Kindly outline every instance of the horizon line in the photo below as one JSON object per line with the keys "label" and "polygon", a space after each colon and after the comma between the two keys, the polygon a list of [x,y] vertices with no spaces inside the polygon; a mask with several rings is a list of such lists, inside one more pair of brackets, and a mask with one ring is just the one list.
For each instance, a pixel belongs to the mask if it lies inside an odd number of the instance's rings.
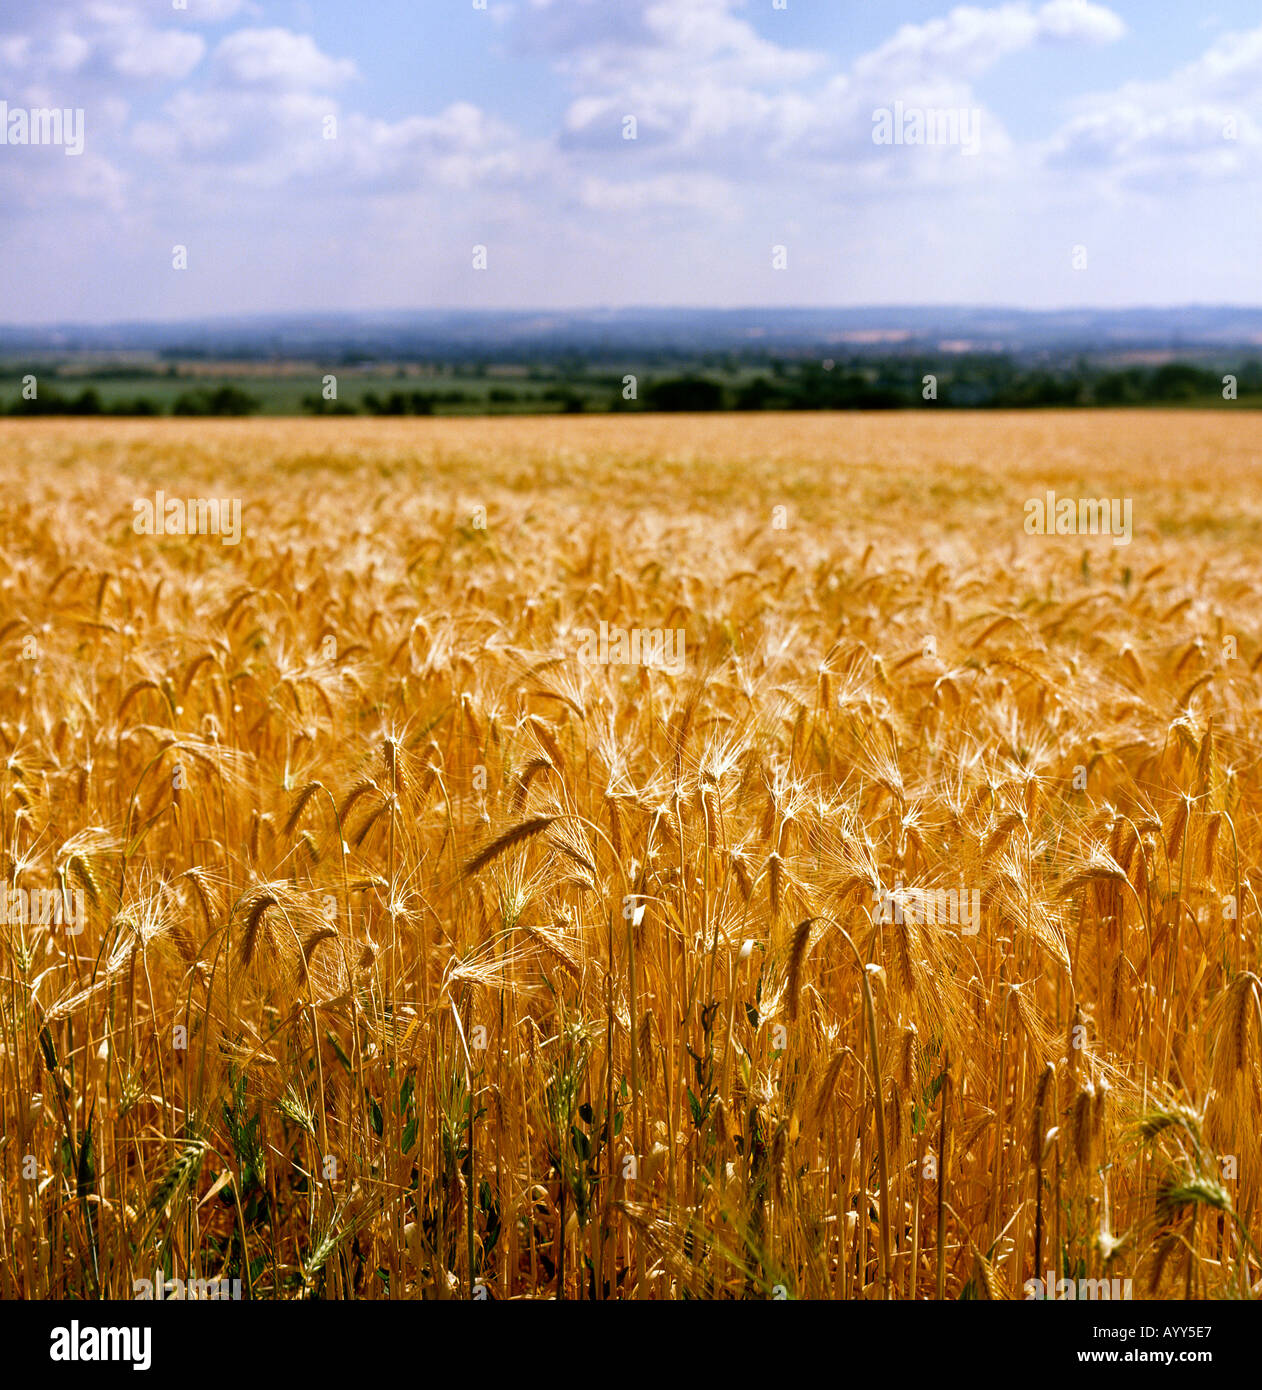
{"label": "horizon line", "polygon": [[925,312],[981,312],[1047,316],[1071,314],[1175,313],[1195,311],[1242,314],[1262,313],[1262,303],[1248,304],[1196,301],[1165,304],[1148,302],[1113,305],[1068,304],[1054,307],[968,301],[922,302],[867,302],[848,304],[747,304],[731,306],[688,305],[684,304],[496,307],[413,306],[405,308],[282,309],[207,313],[166,317],[82,319],[0,320],[0,334],[11,331],[164,327],[287,319],[358,318],[458,315],[473,318],[661,314],[766,314],[770,315]]}

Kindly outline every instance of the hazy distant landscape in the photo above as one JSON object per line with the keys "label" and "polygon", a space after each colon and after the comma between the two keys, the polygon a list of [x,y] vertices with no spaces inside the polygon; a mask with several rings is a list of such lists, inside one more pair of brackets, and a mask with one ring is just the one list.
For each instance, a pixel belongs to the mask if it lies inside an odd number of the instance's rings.
{"label": "hazy distant landscape", "polygon": [[659,411],[958,408],[1250,404],[1262,403],[1262,310],[1204,309],[1037,313],[974,308],[493,313],[258,317],[181,323],[0,329],[0,410],[17,415],[295,415],[299,414],[456,415]]}

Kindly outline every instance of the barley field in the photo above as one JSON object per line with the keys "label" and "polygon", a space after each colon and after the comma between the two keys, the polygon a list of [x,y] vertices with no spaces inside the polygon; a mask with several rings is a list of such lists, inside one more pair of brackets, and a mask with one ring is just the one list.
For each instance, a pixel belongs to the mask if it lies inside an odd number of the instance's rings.
{"label": "barley field", "polygon": [[[386,421],[0,423],[0,871],[0,1297],[131,1298],[143,1279],[235,1279],[255,1299],[1024,1299],[1066,1280],[1131,1280],[1134,1298],[1250,1298],[1262,1285],[1262,965],[1262,613],[1262,420],[1221,411]],[[1131,503],[1132,537],[1026,533],[1026,503],[1047,494]],[[137,502],[236,498],[241,536],[137,533]]]}

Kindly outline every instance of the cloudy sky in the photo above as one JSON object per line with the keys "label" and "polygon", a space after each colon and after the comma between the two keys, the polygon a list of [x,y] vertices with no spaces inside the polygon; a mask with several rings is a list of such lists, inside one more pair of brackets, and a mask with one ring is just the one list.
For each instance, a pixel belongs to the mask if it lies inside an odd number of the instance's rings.
{"label": "cloudy sky", "polygon": [[[1018,0],[952,6],[932,0],[133,0],[42,0],[0,7],[0,99],[10,107],[4,133],[21,138],[14,114],[49,106],[84,111],[85,150],[0,144],[0,322],[131,320],[240,312],[423,308],[968,303],[1034,307],[1262,303],[1262,16],[1256,0]],[[978,146],[916,144],[911,112],[966,112]],[[899,102],[904,113],[903,144],[872,138]],[[174,246],[187,246],[187,270],[173,269]],[[474,269],[474,246],[486,247],[486,270]]]}

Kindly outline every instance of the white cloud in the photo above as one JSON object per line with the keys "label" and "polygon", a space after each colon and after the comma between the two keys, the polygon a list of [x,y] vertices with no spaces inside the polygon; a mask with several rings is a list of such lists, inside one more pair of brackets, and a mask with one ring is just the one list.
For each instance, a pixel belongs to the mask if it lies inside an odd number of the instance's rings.
{"label": "white cloud", "polygon": [[[934,19],[886,27],[883,40],[855,57],[806,46],[805,0],[782,28],[765,0],[516,0],[459,22],[481,25],[488,63],[517,60],[532,96],[553,87],[520,123],[499,115],[513,105],[475,70],[436,99],[423,69],[411,107],[384,119],[348,50],[323,50],[302,21],[319,7],[295,0],[267,9],[293,27],[269,27],[257,2],[198,0],[173,13],[167,0],[44,0],[19,8],[0,0],[0,96],[46,105],[72,95],[89,109],[88,152],[81,160],[0,159],[0,236],[30,250],[56,218],[84,262],[73,291],[175,312],[171,295],[234,292],[247,304],[321,291],[319,302],[520,302],[636,295],[646,302],[866,297],[875,299],[1051,295],[1068,245],[1090,240],[1094,266],[1116,267],[1106,292],[1142,283],[1143,266],[1163,268],[1162,297],[1205,271],[1190,225],[1242,238],[1262,180],[1262,31],[1225,36],[1162,81],[1124,83],[1056,111],[1037,89],[1022,117],[1060,126],[1039,140],[1004,128],[1013,94],[985,79],[1011,57],[1074,48],[1113,44],[1127,32],[1118,14],[1094,0],[943,0]],[[981,112],[980,152],[874,145],[872,112],[893,105]],[[199,232],[198,273],[171,289],[166,247]],[[492,244],[495,275],[464,278],[473,242]],[[769,245],[790,244],[792,276],[771,274]],[[72,302],[51,274],[37,293]],[[637,117],[637,140],[623,140],[624,116]],[[1081,276],[1065,293],[1101,292]],[[337,117],[337,139],[323,139],[325,117]],[[1135,241],[1163,248],[1131,258]],[[123,234],[106,236],[105,207]]]}
{"label": "white cloud", "polygon": [[1081,100],[1074,115],[1043,145],[1042,158],[1052,170],[1076,170],[1111,180],[1111,187],[1184,187],[1224,179],[1255,178],[1262,173],[1262,30],[1223,36],[1202,56],[1160,81],[1128,82],[1114,91]]}
{"label": "white cloud", "polygon": [[206,51],[205,42],[199,35],[168,31],[141,31],[121,38],[110,53],[111,67],[121,76],[129,79],[178,81],[188,76],[200,63]]}
{"label": "white cloud", "polygon": [[104,89],[121,77],[136,82],[178,81],[187,77],[199,64],[206,50],[205,40],[181,27],[162,27],[151,22],[151,10],[134,3],[105,3],[101,0],[51,0],[28,13],[14,8],[0,16],[0,64],[30,83],[53,83],[74,76],[78,88],[87,84]]}
{"label": "white cloud", "polygon": [[824,68],[825,54],[784,47],[762,38],[751,24],[733,13],[733,0],[617,0],[536,0],[519,16],[518,41],[524,50],[550,52],[560,71],[584,86],[616,85],[638,77],[677,78],[720,76],[733,83],[759,84],[798,81]]}
{"label": "white cloud", "polygon": [[542,145],[523,140],[513,128],[468,102],[454,102],[434,116],[415,116],[394,123],[353,115],[347,120],[337,142],[336,157],[340,174],[361,186],[370,185],[382,190],[432,186],[465,191],[479,185],[528,185],[545,174],[546,157]]}
{"label": "white cloud", "polygon": [[257,12],[257,6],[246,0],[188,0],[188,9],[182,13],[191,21],[202,23],[215,23],[222,22],[244,12]]}
{"label": "white cloud", "polygon": [[904,24],[892,38],[854,64],[855,76],[862,81],[879,75],[889,82],[977,78],[1009,55],[1050,40],[1095,43],[1114,41],[1124,35],[1125,25],[1113,11],[1085,0],[1052,0],[1037,10],[1023,0],[988,9],[967,5],[954,8],[946,16],[920,24]]}
{"label": "white cloud", "polygon": [[[546,152],[540,144],[525,141],[509,126],[468,102],[452,103],[434,116],[413,116],[393,123],[354,112],[339,112],[328,98],[313,93],[245,90],[225,100],[222,90],[180,92],[165,105],[163,119],[137,122],[133,132],[134,145],[174,185],[197,185],[204,169],[214,168],[216,177],[249,186],[311,190],[326,198],[332,188],[341,199],[390,195],[413,189],[470,190],[479,187],[527,186],[548,175]],[[324,121],[336,117],[336,139],[324,139]]]}
{"label": "white cloud", "polygon": [[[1262,27],[1249,32],[1229,34],[1221,38],[1199,59],[1176,74],[1169,86],[1194,95],[1247,101],[1256,106],[1262,97]],[[1160,92],[1162,84],[1156,84],[1154,91]]]}
{"label": "white cloud", "polygon": [[1118,15],[1104,6],[1085,0],[1051,0],[1039,10],[1037,15],[1040,37],[1099,44],[1115,42],[1126,34],[1126,26]]}
{"label": "white cloud", "polygon": [[240,29],[223,39],[212,56],[212,65],[217,79],[227,85],[275,90],[323,89],[339,86],[359,75],[357,65],[350,59],[335,59],[323,54],[311,37],[282,28]]}
{"label": "white cloud", "polygon": [[72,73],[80,69],[89,57],[92,46],[79,35],[63,31],[53,36],[46,44],[42,53],[38,55],[37,61],[42,60],[50,72],[55,74]]}
{"label": "white cloud", "polygon": [[[606,160],[599,174],[602,189],[616,180],[607,161],[621,160],[628,179],[662,178],[675,172],[716,173],[750,189],[827,180],[829,197],[843,186],[853,197],[888,192],[893,186],[935,188],[1012,168],[1014,147],[998,115],[984,108],[971,81],[1010,53],[1046,42],[1094,42],[1115,37],[1123,28],[1113,12],[1084,0],[1054,0],[1038,9],[1023,1],[988,9],[965,5],[930,23],[902,26],[892,37],[839,72],[825,55],[778,50],[729,13],[729,0],[689,0],[680,11],[673,7],[670,32],[654,27],[665,20],[666,7],[647,3],[608,17],[608,30],[597,25],[585,50],[574,32],[574,11],[566,9],[563,69],[576,93],[565,114],[559,145],[568,156]],[[873,111],[897,100],[906,106],[981,112],[981,155],[961,162],[957,151],[900,149],[895,158],[872,142]],[[677,68],[670,63],[671,45],[687,39],[696,59]],[[639,127],[634,142],[623,139],[623,119],[634,114]],[[536,0],[536,9],[552,10],[552,0]]]}

